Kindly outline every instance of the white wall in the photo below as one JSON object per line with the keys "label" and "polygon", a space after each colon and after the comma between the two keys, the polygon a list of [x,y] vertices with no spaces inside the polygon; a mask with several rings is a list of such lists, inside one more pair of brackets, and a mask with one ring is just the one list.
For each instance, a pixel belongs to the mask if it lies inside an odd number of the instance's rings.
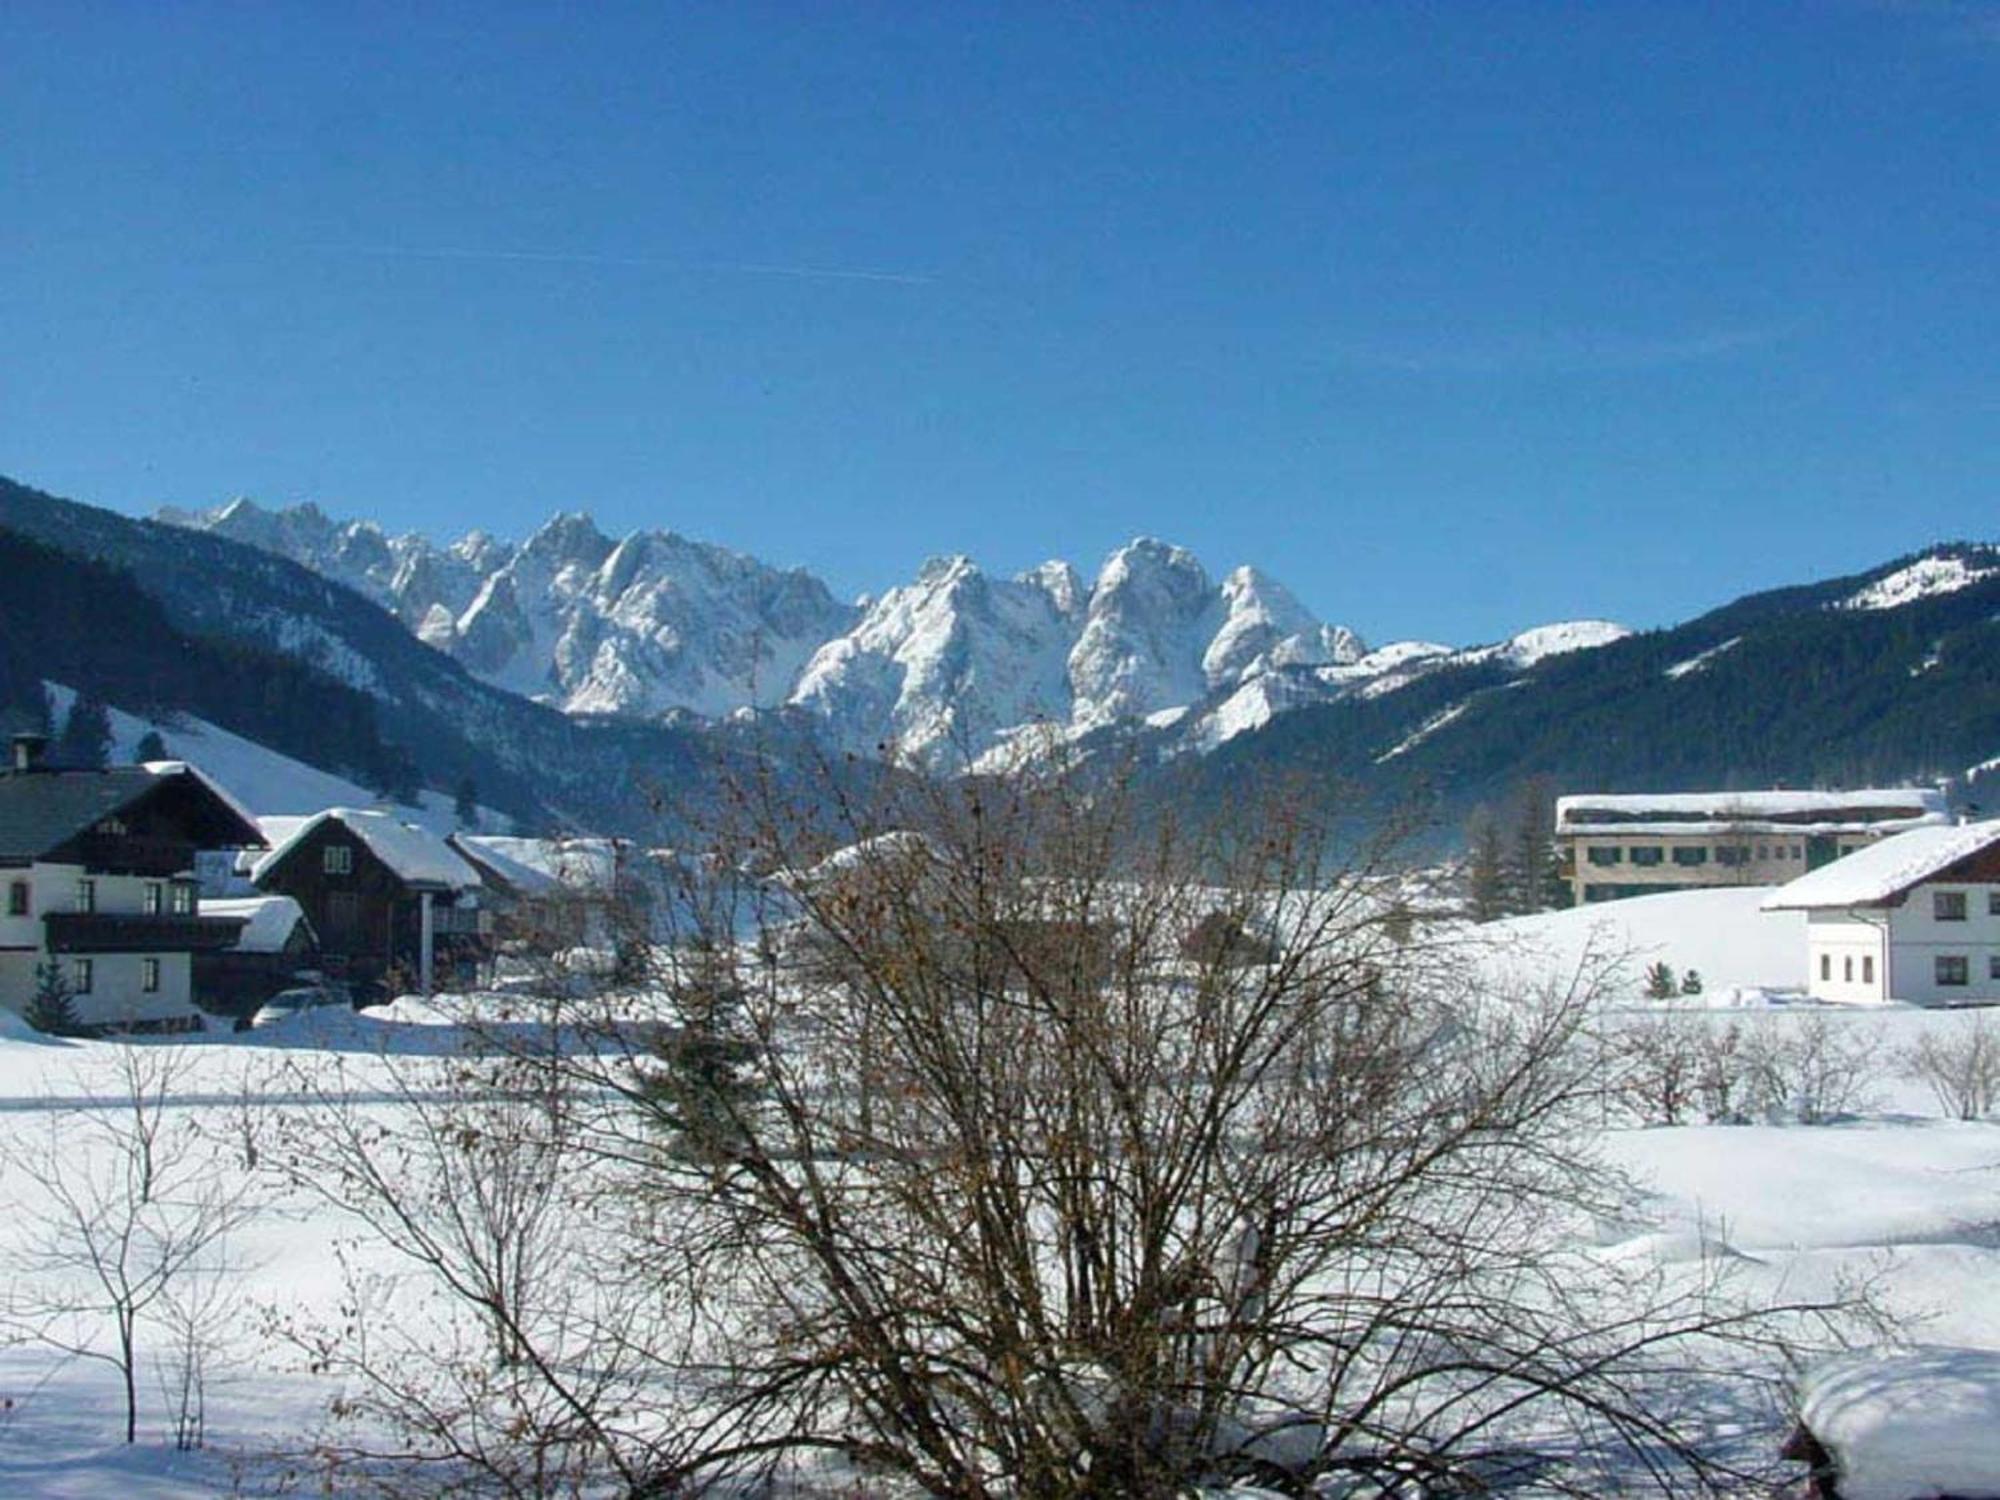
{"label": "white wall", "polygon": [[[32,997],[37,983],[36,968],[46,959],[44,916],[77,911],[76,890],[79,878],[94,881],[94,911],[105,914],[144,914],[147,885],[160,885],[160,913],[172,916],[172,881],[151,877],[87,874],[80,865],[37,863],[25,870],[0,870],[0,947],[29,947],[33,952],[0,955],[0,1003],[19,1013]],[[76,997],[74,1007],[79,1022],[96,1025],[178,1018],[192,1011],[191,957],[183,951],[150,955],[120,953],[59,956],[65,978],[72,977],[74,957],[88,957],[92,964],[92,991]],[[20,878],[30,882],[30,911],[24,916],[7,916],[9,887]],[[148,993],[143,986],[143,959],[149,956],[159,959],[159,989]]]}
{"label": "white wall", "polygon": [[1886,914],[1871,913],[1864,915],[1818,910],[1807,913],[1808,989],[1813,998],[1824,1001],[1854,1003],[1879,1002],[1890,997],[1892,976],[1885,943]]}
{"label": "white wall", "polygon": [[[1925,883],[1913,889],[1902,905],[1889,911],[1893,945],[1892,998],[1923,1004],[1964,1004],[2000,1001],[2000,981],[1990,977],[1991,959],[2000,953],[2000,918],[1990,911],[1992,895],[2000,884]],[[1936,959],[1942,955],[1962,955],[1967,959],[1968,983],[1963,986],[1940,986],[1936,981]],[[1966,898],[1967,916],[1965,921],[1938,921],[1934,914],[1934,892],[1961,892]]]}

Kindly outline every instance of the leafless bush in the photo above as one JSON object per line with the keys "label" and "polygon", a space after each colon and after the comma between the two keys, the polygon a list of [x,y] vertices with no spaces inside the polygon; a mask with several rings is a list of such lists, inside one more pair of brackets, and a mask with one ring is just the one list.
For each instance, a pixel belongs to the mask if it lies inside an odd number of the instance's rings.
{"label": "leafless bush", "polygon": [[1710,1124],[1732,1124],[1756,1121],[1824,1124],[1866,1109],[1876,1100],[1881,1038],[1875,1030],[1813,1014],[1721,1020],[1707,1013],[1668,1011],[1615,1023],[1610,1048],[1617,1093],[1630,1115],[1645,1124],[1676,1125],[1698,1118]]}
{"label": "leafless bush", "polygon": [[1701,1021],[1665,1011],[1618,1023],[1609,1049],[1615,1072],[1612,1089],[1632,1116],[1645,1123],[1669,1126],[1683,1124],[1716,1081],[1707,1069]]}
{"label": "leafless bush", "polygon": [[1935,1029],[1927,1030],[1898,1056],[1905,1075],[1920,1080],[1930,1087],[1941,1110],[1954,1119],[1973,1121],[2000,1109],[2000,1027],[1996,1027],[1989,1012],[1981,1010],[1966,1016],[1940,1017]]}
{"label": "leafless bush", "polygon": [[202,1378],[183,1358],[212,1339],[217,1307],[214,1289],[229,1276],[224,1250],[228,1236],[257,1210],[250,1181],[207,1142],[194,1122],[173,1108],[189,1079],[189,1055],[179,1048],[129,1043],[114,1047],[111,1078],[78,1077],[79,1097],[52,1101],[31,1126],[0,1141],[0,1154],[9,1175],[32,1190],[8,1206],[27,1226],[19,1243],[6,1313],[11,1329],[66,1354],[110,1364],[124,1387],[124,1441],[137,1441],[142,1328],[158,1321],[168,1337],[168,1360],[170,1397],[177,1443],[198,1434]]}
{"label": "leafless bush", "polygon": [[1877,1098],[1881,1045],[1879,1030],[1850,1021],[1836,1022],[1816,1013],[1798,1017],[1771,1017],[1746,1027],[1742,1049],[1748,1103],[1752,1111],[1772,1120],[1790,1119],[1808,1125],[1826,1124],[1869,1108]]}

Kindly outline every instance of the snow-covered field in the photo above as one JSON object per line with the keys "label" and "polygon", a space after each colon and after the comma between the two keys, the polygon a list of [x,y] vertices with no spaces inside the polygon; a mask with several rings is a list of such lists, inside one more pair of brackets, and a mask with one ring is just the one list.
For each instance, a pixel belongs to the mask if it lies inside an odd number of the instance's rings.
{"label": "snow-covered field", "polygon": [[[1796,914],[1757,914],[1755,890],[1649,898],[1501,924],[1507,971],[1556,975],[1615,954],[1623,960],[1607,989],[1615,1024],[1648,1025],[1635,979],[1656,958],[1707,981],[1693,1025],[1795,1028],[1819,1021],[1864,1049],[1872,1062],[1862,1107],[1826,1126],[1775,1123],[1639,1127],[1607,1114],[1601,1150],[1647,1188],[1634,1212],[1595,1225],[1600,1249],[1675,1266],[1720,1256],[1750,1295],[1805,1299],[1867,1286],[1900,1340],[2000,1352],[2000,1120],[1947,1120],[1928,1088],[1901,1072],[1898,1059],[1923,1035],[1952,1035],[1978,1018],[1900,1008],[1838,1009],[1774,1000],[1796,971],[1804,945]],[[226,1242],[228,1327],[208,1374],[206,1446],[175,1452],[159,1374],[174,1367],[154,1341],[141,1377],[139,1443],[122,1443],[123,1393],[111,1367],[24,1342],[0,1348],[0,1495],[146,1499],[321,1492],[325,1477],[306,1457],[341,1388],[275,1331],[287,1319],[336,1318],[358,1265],[365,1284],[418,1327],[437,1310],[423,1280],[356,1238],[353,1224],[298,1196],[269,1198]],[[17,1258],[31,1246],[50,1194],[19,1167],[42,1156],[75,1175],[89,1168],[73,1107],[120,1093],[120,1060],[136,1054],[179,1058],[163,1118],[204,1156],[209,1181],[247,1180],[259,1125],[295,1102],[302,1087],[324,1088],[376,1111],[395,1111],[395,1073],[411,1059],[449,1055],[461,1037],[439,1012],[407,999],[381,1013],[305,1016],[281,1029],[182,1043],[50,1042],[11,1023],[0,1027],[0,1140],[13,1155],[0,1174],[0,1255],[17,1268],[6,1293],[17,1312],[25,1292]]]}

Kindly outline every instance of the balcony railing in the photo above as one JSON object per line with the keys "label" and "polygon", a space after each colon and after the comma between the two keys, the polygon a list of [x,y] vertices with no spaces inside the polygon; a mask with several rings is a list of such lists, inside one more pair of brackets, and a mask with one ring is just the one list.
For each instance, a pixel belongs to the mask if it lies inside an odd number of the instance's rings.
{"label": "balcony railing", "polygon": [[238,940],[247,918],[124,913],[49,913],[44,919],[49,950],[61,953],[95,953],[213,951],[227,948]]}

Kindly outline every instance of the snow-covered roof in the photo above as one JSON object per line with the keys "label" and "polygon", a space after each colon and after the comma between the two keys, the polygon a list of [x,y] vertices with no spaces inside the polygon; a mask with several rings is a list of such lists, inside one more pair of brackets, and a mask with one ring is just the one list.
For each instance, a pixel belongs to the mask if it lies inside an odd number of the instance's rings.
{"label": "snow-covered roof", "polygon": [[543,839],[480,835],[456,835],[455,840],[475,859],[488,860],[497,872],[521,889],[532,891],[550,891],[559,886],[574,892],[610,892],[616,885],[619,862],[617,840],[605,837],[582,837]]}
{"label": "snow-covered roof", "polygon": [[1772,790],[1700,793],[1634,794],[1573,794],[1556,800],[1556,826],[1559,833],[1607,832],[1650,833],[1699,832],[1707,825],[1725,825],[1747,831],[1836,832],[1891,831],[1949,821],[1945,793],[1935,788],[1876,788],[1841,791]]}
{"label": "snow-covered roof", "polygon": [[304,920],[304,913],[298,902],[291,897],[274,895],[250,898],[209,899],[201,902],[201,911],[206,915],[246,919],[246,924],[233,947],[238,952],[273,953],[282,951],[297,925]]}
{"label": "snow-covered roof", "polygon": [[1810,1369],[1800,1384],[1800,1420],[1837,1463],[1842,1500],[1909,1500],[1915,1496],[2000,1494],[2000,1353],[1973,1349],[1920,1347],[1906,1350],[1855,1351],[1829,1358]]}
{"label": "snow-covered roof", "polygon": [[372,854],[407,884],[461,890],[476,888],[482,884],[479,873],[440,837],[426,829],[400,821],[385,813],[367,809],[331,808],[305,818],[271,818],[259,821],[273,847],[252,864],[249,874],[257,882],[327,821],[336,821],[357,837]]}
{"label": "snow-covered roof", "polygon": [[2000,818],[1971,824],[1923,827],[1900,833],[1841,858],[1779,888],[1764,903],[1764,910],[1842,908],[1883,904],[1955,864],[2000,843]]}

